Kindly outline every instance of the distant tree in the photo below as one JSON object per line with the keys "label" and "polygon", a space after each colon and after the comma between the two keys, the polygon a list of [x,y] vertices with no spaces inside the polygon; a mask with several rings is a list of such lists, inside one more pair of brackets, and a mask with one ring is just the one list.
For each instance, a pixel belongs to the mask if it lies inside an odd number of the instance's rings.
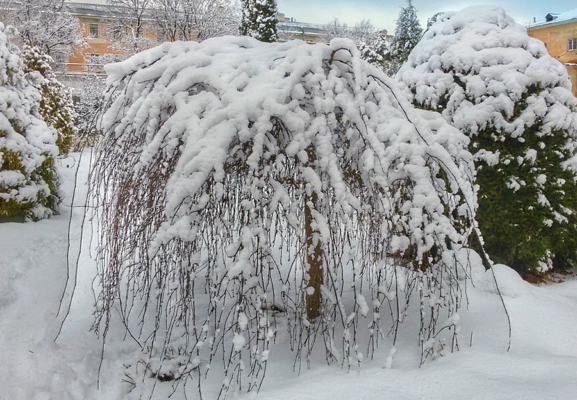
{"label": "distant tree", "polygon": [[[112,43],[111,47],[115,55],[123,59],[131,56],[139,52],[152,47],[156,44],[156,28],[152,29],[152,13],[151,9],[154,0],[107,0],[109,5],[113,6],[115,9],[114,17],[108,18],[101,34]],[[146,30],[150,27],[150,31]]]}
{"label": "distant tree", "polygon": [[274,42],[278,40],[278,33],[277,26],[278,22],[277,15],[277,5],[276,0],[242,0],[242,18],[240,31],[241,35],[253,37],[262,42]]}
{"label": "distant tree", "polygon": [[407,59],[413,48],[417,45],[423,34],[423,30],[417,17],[417,11],[413,4],[412,0],[406,0],[407,7],[402,8],[398,18],[394,36],[389,51],[387,58],[391,65],[391,74],[396,73]]}
{"label": "distant tree", "polygon": [[19,41],[23,44],[33,47],[37,47],[41,52],[50,56],[56,63],[66,63],[73,51],[73,46],[81,45],[84,40],[77,17],[70,14],[65,0],[0,0],[0,8],[5,9],[6,22],[14,26],[18,31]]}
{"label": "distant tree", "polygon": [[397,75],[397,79],[408,89],[416,106],[440,112],[447,121],[470,137],[469,149],[475,157],[479,190],[479,208],[477,217],[485,242],[485,248],[495,261],[509,265],[524,275],[528,273],[538,274],[555,267],[562,269],[577,266],[577,181],[576,166],[577,111],[566,69],[562,64],[549,56],[542,42],[528,36],[525,27],[518,24],[499,7],[470,7],[458,13],[444,13],[430,28]]}
{"label": "distant tree", "polygon": [[151,11],[153,15],[160,34],[167,41],[185,40],[195,40],[200,41],[213,37],[238,34],[240,13],[236,5],[228,0],[153,0],[153,6]]}
{"label": "distant tree", "polygon": [[75,93],[76,100],[74,104],[75,112],[77,116],[76,123],[80,145],[92,145],[96,144],[99,138],[99,131],[97,127],[97,118],[103,107],[104,91],[106,87],[105,78],[93,73],[85,75],[80,86]]}
{"label": "distant tree", "polygon": [[39,111],[46,123],[56,129],[58,136],[56,142],[60,153],[65,154],[69,151],[73,143],[77,136],[77,130],[75,125],[76,117],[73,102],[72,95],[69,89],[58,81],[51,67],[52,60],[50,56],[44,54],[36,47],[32,47],[25,45],[22,50],[21,55],[25,72],[30,83],[40,92],[41,96]]}
{"label": "distant tree", "polygon": [[[223,371],[221,396],[242,390],[257,391],[265,374],[270,345],[281,329],[299,361],[308,360],[314,345],[325,345],[327,360],[348,367],[361,364],[364,356],[371,356],[383,336],[398,329],[411,305],[420,302],[418,336],[423,359],[438,354],[448,336],[455,340],[457,315],[463,289],[459,281],[467,277],[467,261],[456,257],[472,231],[477,198],[473,188],[474,168],[465,135],[448,125],[438,113],[414,109],[389,77],[364,61],[350,40],[312,46],[298,41],[268,44],[246,37],[229,37],[166,45],[144,52],[110,70],[106,110],[102,120],[103,138],[98,147],[90,191],[102,238],[97,258],[99,282],[95,329],[104,336],[113,323],[119,322],[144,349],[153,347],[156,355],[149,368],[132,368],[127,372],[143,397],[150,379],[174,380]],[[360,337],[368,334],[368,354],[363,354]]]}
{"label": "distant tree", "polygon": [[0,134],[0,222],[10,221],[37,220],[46,218],[57,212],[60,201],[57,193],[58,179],[54,161],[58,154],[56,143],[57,132],[45,123],[39,111],[41,100],[38,90],[31,86],[26,79],[18,48],[10,43],[7,33],[15,32],[6,28],[0,22],[0,94],[2,101],[0,116],[2,127]]}
{"label": "distant tree", "polygon": [[359,23],[355,24],[351,32],[351,39],[358,45],[362,43],[372,45],[377,39],[378,35],[376,29],[369,19],[364,19]]}
{"label": "distant tree", "polygon": [[351,38],[351,31],[346,23],[339,21],[338,18],[335,18],[323,26],[324,28],[322,34],[323,41],[329,43],[332,39],[337,38]]}

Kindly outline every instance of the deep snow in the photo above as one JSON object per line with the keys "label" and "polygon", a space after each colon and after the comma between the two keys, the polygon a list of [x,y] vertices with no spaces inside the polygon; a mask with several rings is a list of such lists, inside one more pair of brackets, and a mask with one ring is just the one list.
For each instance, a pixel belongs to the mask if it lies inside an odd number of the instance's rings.
{"label": "deep snow", "polygon": [[[507,353],[508,329],[500,298],[496,293],[492,275],[477,269],[473,285],[468,287],[469,310],[461,309],[460,351],[428,362],[420,368],[415,334],[411,333],[401,337],[391,369],[384,369],[385,357],[366,361],[360,370],[347,371],[323,364],[323,354],[313,361],[310,371],[303,366],[300,374],[292,372],[293,356],[283,348],[271,350],[268,371],[258,399],[524,399],[576,399],[577,392],[577,280],[537,287],[524,282],[508,267],[498,265],[494,270],[512,321],[512,348]],[[100,390],[97,385],[101,343],[89,330],[92,324],[94,263],[90,258],[90,223],[85,226],[83,251],[80,257],[77,286],[70,315],[58,340],[54,342],[62,316],[56,317],[66,280],[67,231],[74,176],[80,154],[75,154],[61,163],[62,188],[66,195],[61,215],[36,223],[0,225],[0,378],[0,400],[56,400],[79,399],[110,400],[138,398],[136,390],[128,394],[129,386],[122,383],[126,364],[133,362],[140,349],[128,339],[123,341],[122,331],[109,334],[100,376]],[[84,208],[75,206],[72,210],[71,265],[75,265]],[[89,156],[84,154],[80,167],[76,206],[84,205]],[[151,399],[165,399],[172,391],[171,383],[158,383]],[[220,386],[205,381],[206,399],[214,398]],[[189,381],[189,398],[198,398],[194,381]],[[180,389],[170,399],[185,399]],[[388,341],[382,344],[388,354]]]}

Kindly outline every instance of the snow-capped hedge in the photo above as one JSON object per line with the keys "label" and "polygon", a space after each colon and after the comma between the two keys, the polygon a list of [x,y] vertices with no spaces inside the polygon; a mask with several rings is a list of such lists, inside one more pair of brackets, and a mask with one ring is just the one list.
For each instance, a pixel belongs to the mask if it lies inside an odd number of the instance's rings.
{"label": "snow-capped hedge", "polygon": [[48,126],[43,120],[38,110],[41,97],[36,89],[31,86],[24,77],[23,67],[18,48],[11,44],[7,35],[10,31],[0,23],[0,220],[37,220],[48,217],[56,211],[59,201],[57,194],[57,175],[54,166],[54,159],[58,154],[56,143],[56,131]]}
{"label": "snow-capped hedge", "polygon": [[362,348],[374,353],[378,341],[391,327],[382,328],[380,312],[391,313],[394,333],[402,321],[413,294],[424,304],[419,335],[424,358],[439,351],[435,327],[441,308],[452,317],[446,326],[454,326],[461,293],[458,280],[465,276],[454,252],[468,240],[476,207],[472,157],[466,149],[469,139],[433,112],[414,109],[390,78],[360,58],[360,53],[350,40],[336,39],[329,44],[310,45],[299,41],[265,44],[250,38],[229,37],[196,42],[168,43],[107,67],[109,100],[101,126],[105,136],[99,148],[92,184],[102,235],[98,259],[102,290],[98,298],[97,327],[107,330],[115,307],[121,299],[122,318],[129,329],[151,312],[158,325],[133,333],[143,344],[148,333],[165,331],[167,345],[192,362],[169,376],[180,377],[211,363],[219,350],[224,372],[223,394],[240,383],[241,376],[249,375],[248,391],[258,388],[277,328],[275,314],[286,316],[290,346],[305,360],[318,334],[327,348],[328,359],[349,366],[363,362]]}
{"label": "snow-capped hedge", "polygon": [[512,266],[519,271],[547,271],[553,264],[562,268],[577,264],[577,198],[575,168],[575,141],[577,130],[576,100],[570,91],[570,83],[565,66],[549,56],[543,43],[528,36],[526,28],[516,23],[498,6],[482,6],[443,14],[427,32],[397,75],[397,79],[417,106],[441,112],[445,120],[471,137],[470,151],[474,154],[478,170],[477,182],[480,186],[478,219],[489,253],[498,261]]}

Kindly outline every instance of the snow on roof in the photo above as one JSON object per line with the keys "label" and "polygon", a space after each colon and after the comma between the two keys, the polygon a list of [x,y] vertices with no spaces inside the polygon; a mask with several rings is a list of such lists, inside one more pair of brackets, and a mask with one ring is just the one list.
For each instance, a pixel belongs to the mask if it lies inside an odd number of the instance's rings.
{"label": "snow on roof", "polygon": [[546,15],[544,19],[527,24],[528,29],[533,29],[545,26],[562,24],[574,21],[577,21],[577,8],[561,13],[550,13]]}

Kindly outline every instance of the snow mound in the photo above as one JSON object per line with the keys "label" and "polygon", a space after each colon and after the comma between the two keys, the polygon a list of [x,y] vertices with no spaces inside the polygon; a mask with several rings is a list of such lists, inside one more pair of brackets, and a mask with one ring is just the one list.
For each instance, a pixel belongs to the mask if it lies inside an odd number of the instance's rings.
{"label": "snow mound", "polygon": [[[456,263],[455,273],[458,280],[462,281],[469,279],[475,284],[485,276],[486,269],[485,268],[481,256],[474,250],[466,248],[462,248],[453,252],[446,252],[445,257],[454,257]],[[450,260],[446,260],[447,264]]]}
{"label": "snow mound", "polygon": [[[482,278],[478,280],[476,285],[478,289],[485,291],[489,293],[497,294],[501,293],[501,295],[514,298],[523,296],[531,292],[532,286],[528,282],[524,281],[516,271],[506,265],[500,264],[494,264],[491,270],[487,270]],[[495,284],[496,279],[498,286]]]}

